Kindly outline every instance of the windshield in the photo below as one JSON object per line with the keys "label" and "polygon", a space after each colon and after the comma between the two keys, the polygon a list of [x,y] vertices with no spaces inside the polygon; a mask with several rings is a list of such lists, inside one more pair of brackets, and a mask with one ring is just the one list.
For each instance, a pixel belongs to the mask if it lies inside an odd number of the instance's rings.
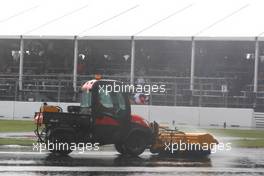
{"label": "windshield", "polygon": [[87,108],[91,107],[91,94],[93,94],[89,91],[83,91],[81,97],[81,99],[80,106],[84,108],[86,107]]}

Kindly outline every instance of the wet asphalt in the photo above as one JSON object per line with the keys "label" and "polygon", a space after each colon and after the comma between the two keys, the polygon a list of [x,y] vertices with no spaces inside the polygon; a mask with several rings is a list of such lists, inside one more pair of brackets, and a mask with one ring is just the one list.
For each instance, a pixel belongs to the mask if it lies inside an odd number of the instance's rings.
{"label": "wet asphalt", "polygon": [[9,146],[8,148],[0,148],[0,176],[11,175],[19,176],[52,175],[133,175],[213,175],[264,175],[264,149],[234,148],[230,151],[218,151],[212,154],[208,157],[188,157],[164,156],[154,155],[147,151],[138,157],[125,157],[120,155],[114,150],[112,146],[106,147],[99,151],[74,152],[67,156],[60,156],[51,154],[47,152],[38,152],[26,147],[22,148]]}

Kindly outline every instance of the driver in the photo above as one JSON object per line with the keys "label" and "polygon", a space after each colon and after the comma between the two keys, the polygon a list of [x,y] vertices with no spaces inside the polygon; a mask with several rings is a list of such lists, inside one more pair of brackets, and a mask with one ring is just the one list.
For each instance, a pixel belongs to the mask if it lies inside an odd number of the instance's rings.
{"label": "driver", "polygon": [[[111,107],[107,107],[105,106],[106,104],[104,101],[104,100],[101,94],[99,94],[95,102],[96,106],[95,104],[95,107],[97,114],[101,116],[102,112],[113,115],[114,113],[114,108],[112,102],[112,99],[110,95],[106,98],[110,99],[109,101],[111,101],[111,105],[112,105]],[[110,106],[110,102],[109,103]]]}

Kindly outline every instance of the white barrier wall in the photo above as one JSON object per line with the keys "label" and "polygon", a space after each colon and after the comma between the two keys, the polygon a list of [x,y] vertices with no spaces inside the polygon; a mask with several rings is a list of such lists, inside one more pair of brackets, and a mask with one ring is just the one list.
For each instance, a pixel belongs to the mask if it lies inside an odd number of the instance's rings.
{"label": "white barrier wall", "polygon": [[[16,119],[27,118],[33,118],[35,112],[39,111],[40,107],[43,103],[41,102],[23,102],[5,101],[0,101],[0,117],[5,118],[12,118]],[[80,105],[77,103],[62,103],[50,102],[46,102],[50,105],[57,105],[63,108],[63,111],[67,111],[67,106],[72,105]]]}
{"label": "white barrier wall", "polygon": [[[223,123],[226,122],[228,126],[234,125],[246,127],[253,127],[256,125],[253,121],[253,109],[223,108],[218,108],[196,107],[185,107],[177,106],[179,107],[167,106],[152,106],[136,105],[132,105],[132,113],[140,115],[146,119],[152,121],[172,123],[174,120],[176,124],[187,125],[196,125],[207,126],[214,125],[223,126]],[[28,118],[33,118],[34,112],[38,111],[42,103],[40,102],[24,102],[4,101],[0,101],[0,117],[2,118],[19,119],[27,117]],[[78,105],[78,103],[60,103],[48,102],[49,105],[58,105],[62,107],[64,111],[67,111],[67,105]]]}
{"label": "white barrier wall", "polygon": [[224,122],[229,126],[255,127],[255,124],[253,120],[253,109],[226,108],[219,108],[197,107],[183,107],[179,106],[175,107],[159,106],[132,106],[132,112],[141,115],[146,119],[152,121],[163,122],[167,122],[172,123],[173,120],[177,124],[189,125],[214,126],[223,126]]}

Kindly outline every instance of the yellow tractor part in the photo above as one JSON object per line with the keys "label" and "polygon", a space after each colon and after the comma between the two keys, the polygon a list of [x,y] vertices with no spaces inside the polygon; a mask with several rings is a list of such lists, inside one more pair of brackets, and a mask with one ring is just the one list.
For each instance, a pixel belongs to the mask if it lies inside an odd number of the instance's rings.
{"label": "yellow tractor part", "polygon": [[62,110],[59,106],[47,105],[42,105],[40,109],[40,112],[61,112]]}
{"label": "yellow tractor part", "polygon": [[194,153],[202,154],[202,153],[206,154],[210,154],[211,148],[218,144],[218,142],[211,134],[207,133],[186,133],[181,131],[175,130],[170,130],[165,128],[159,127],[159,126],[155,121],[153,125],[154,133],[154,142],[149,150],[153,153],[169,153],[173,154],[186,153],[196,154]]}

